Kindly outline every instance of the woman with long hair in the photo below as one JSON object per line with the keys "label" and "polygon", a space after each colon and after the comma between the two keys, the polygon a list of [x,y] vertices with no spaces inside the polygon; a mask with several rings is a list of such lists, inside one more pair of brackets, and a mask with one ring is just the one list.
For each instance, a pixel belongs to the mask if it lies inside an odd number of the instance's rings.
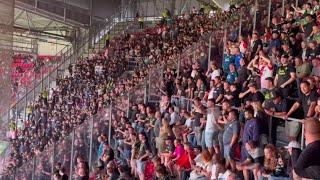
{"label": "woman with long hair", "polygon": [[173,135],[172,130],[169,124],[169,121],[165,118],[163,119],[162,120],[162,127],[161,125],[160,130],[159,137],[156,138],[156,146],[158,150],[159,153],[160,151],[160,153],[164,151],[164,147],[165,139],[166,139],[171,136]]}
{"label": "woman with long hair", "polygon": [[285,161],[283,157],[279,154],[275,146],[271,144],[267,144],[264,149],[264,164],[262,169],[261,170],[260,169],[259,176],[262,177],[274,180],[278,179],[285,180],[289,179],[285,169]]}
{"label": "woman with long hair", "polygon": [[193,169],[190,174],[190,180],[195,180],[195,179],[199,180],[202,179],[204,180],[210,178],[212,167],[212,157],[210,153],[207,149],[205,149],[201,152],[200,159],[197,161],[196,159],[194,160],[198,162],[193,163],[192,161],[192,169]]}

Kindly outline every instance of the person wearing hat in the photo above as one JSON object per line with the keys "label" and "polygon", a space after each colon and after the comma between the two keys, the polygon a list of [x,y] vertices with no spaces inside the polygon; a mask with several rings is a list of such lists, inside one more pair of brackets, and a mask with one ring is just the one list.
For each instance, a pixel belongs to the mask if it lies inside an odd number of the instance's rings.
{"label": "person wearing hat", "polygon": [[278,67],[275,78],[274,83],[277,88],[279,88],[283,96],[285,97],[289,96],[292,86],[295,81],[296,77],[296,73],[295,68],[290,65],[289,66],[288,56],[286,55],[282,55],[280,60],[281,62],[281,66]]}
{"label": "person wearing hat", "polygon": [[301,144],[300,146],[299,142],[295,141],[290,141],[287,146],[284,146],[284,147],[288,152],[289,156],[287,160],[287,172],[289,176],[290,179],[295,179],[300,178],[293,172],[293,168],[295,164],[293,164],[292,159],[292,154],[296,154],[294,155],[297,156],[301,153]]}
{"label": "person wearing hat", "polygon": [[290,145],[290,143],[289,142],[288,149],[289,153],[291,156],[291,160],[294,171],[299,177],[311,179],[319,179],[320,175],[320,158],[319,154],[320,144],[320,121],[317,119],[311,118],[306,120],[305,121],[304,123],[305,127],[304,125],[305,132],[304,130],[304,135],[306,142],[306,147],[300,154],[299,151],[294,151],[293,149],[299,146],[295,143]]}
{"label": "person wearing hat", "polygon": [[245,101],[252,101],[254,99],[258,100],[259,102],[263,103],[264,99],[264,95],[259,91],[258,86],[255,82],[250,82],[248,86],[248,90],[246,90],[246,91],[239,94],[239,98],[241,99],[245,99]]}

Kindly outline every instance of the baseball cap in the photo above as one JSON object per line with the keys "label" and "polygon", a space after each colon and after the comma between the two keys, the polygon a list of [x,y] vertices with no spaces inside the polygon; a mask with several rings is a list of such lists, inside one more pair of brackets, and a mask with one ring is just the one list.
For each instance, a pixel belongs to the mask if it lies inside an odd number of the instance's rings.
{"label": "baseball cap", "polygon": [[285,54],[280,57],[286,58],[289,58],[289,56]]}
{"label": "baseball cap", "polygon": [[281,97],[282,99],[282,94],[280,90],[276,90],[275,92],[274,90],[274,97],[271,99],[276,99],[277,97]]}
{"label": "baseball cap", "polygon": [[284,147],[287,149],[289,148],[293,148],[300,149],[301,148],[300,144],[296,141],[290,141],[288,145]]}

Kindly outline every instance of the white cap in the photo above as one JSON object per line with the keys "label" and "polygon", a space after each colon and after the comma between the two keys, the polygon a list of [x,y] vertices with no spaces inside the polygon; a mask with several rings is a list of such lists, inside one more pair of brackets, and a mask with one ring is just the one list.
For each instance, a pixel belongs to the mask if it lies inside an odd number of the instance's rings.
{"label": "white cap", "polygon": [[300,149],[301,148],[300,143],[296,141],[290,141],[288,145],[284,147],[287,149],[289,148],[293,148]]}

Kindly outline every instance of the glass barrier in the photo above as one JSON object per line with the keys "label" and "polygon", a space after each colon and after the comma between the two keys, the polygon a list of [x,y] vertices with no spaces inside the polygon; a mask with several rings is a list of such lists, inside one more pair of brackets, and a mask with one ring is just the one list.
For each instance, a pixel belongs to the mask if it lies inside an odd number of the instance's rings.
{"label": "glass barrier", "polygon": [[53,170],[55,170],[57,165],[60,164],[61,164],[61,166],[65,168],[65,173],[70,179],[72,173],[74,172],[72,167],[70,169],[71,165],[69,165],[75,161],[72,150],[73,150],[73,146],[72,148],[73,142],[73,138],[74,132],[70,133],[70,135],[67,131],[63,131],[62,134],[65,135],[64,138],[59,141],[59,143],[55,143],[54,150],[55,150],[53,154],[54,158],[53,157],[54,166]]}
{"label": "glass barrier", "polygon": [[34,178],[37,179],[50,180],[52,176],[53,161],[54,151],[54,147],[52,146],[48,148],[40,153],[41,152],[37,152],[36,156],[34,158],[33,164],[31,165],[35,166],[34,173]]}
{"label": "glass barrier", "polygon": [[[66,137],[58,144],[46,150],[36,157],[36,162],[35,166],[41,170],[35,172],[35,176],[43,176],[41,169],[49,170],[52,174],[55,165],[59,162],[67,168],[66,172],[70,177],[77,178],[77,157],[81,156],[85,161],[89,162],[89,166],[90,170],[97,166],[99,146],[100,146],[98,139],[102,133],[106,134],[110,144],[118,150],[119,146],[121,151],[122,141],[116,141],[112,138],[118,134],[114,131],[121,121],[121,117],[128,115],[130,121],[130,117],[133,113],[128,109],[137,103],[147,103],[149,102],[156,103],[160,101],[161,88],[164,86],[163,77],[164,70],[168,68],[161,65],[156,66],[141,66],[140,69],[129,73],[127,78],[120,77],[117,82],[120,84],[128,78],[131,80],[131,85],[123,88],[127,90],[123,92],[117,99],[107,101],[104,107],[100,107],[97,114],[91,117],[78,127],[70,134],[66,133]],[[220,35],[224,32],[220,30],[219,33],[204,38],[190,47],[178,57],[173,58],[168,63],[170,68],[178,70],[177,73],[183,73],[183,69],[197,62],[203,61],[204,67],[209,66],[205,62],[206,59],[210,59],[208,49],[212,50],[212,44],[218,44],[224,37]],[[46,80],[42,82],[42,89],[38,84],[38,93],[45,87],[47,88],[55,86],[55,83],[48,79],[49,78],[55,78],[64,76],[69,64],[74,62],[76,58],[71,58],[63,56],[62,59],[67,60],[57,68],[54,72],[49,74]],[[11,113],[12,118],[15,119],[18,114],[24,114],[21,110],[20,104],[17,104]],[[237,18],[229,23],[237,23]],[[116,156],[121,156],[121,153],[117,152]],[[23,169],[17,173],[19,177]],[[116,90],[122,92],[121,88]],[[202,53],[206,53],[204,58]],[[213,39],[216,41],[210,43]],[[139,70],[139,78],[137,73]],[[230,24],[225,24],[225,26]],[[28,104],[28,102],[23,104]]]}
{"label": "glass barrier", "polygon": [[28,159],[30,160],[28,161],[23,162],[23,166],[22,166],[18,169],[16,171],[15,175],[15,179],[19,179],[23,180],[32,179],[32,178],[34,167],[33,165],[34,163],[32,159]]}

